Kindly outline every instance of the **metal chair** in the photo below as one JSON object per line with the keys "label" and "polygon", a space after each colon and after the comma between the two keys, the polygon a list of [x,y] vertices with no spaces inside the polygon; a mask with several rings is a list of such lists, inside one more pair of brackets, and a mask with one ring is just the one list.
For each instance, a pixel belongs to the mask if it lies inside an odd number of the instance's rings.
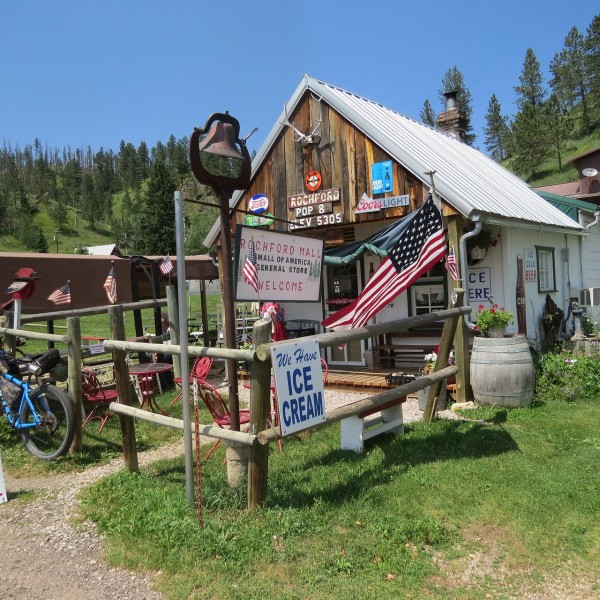
{"label": "metal chair", "polygon": [[[215,424],[224,429],[231,427],[231,415],[226,403],[218,391],[212,386],[206,382],[202,382],[198,387],[198,394],[209,411]],[[239,410],[239,420],[241,426],[250,422],[250,410]],[[211,448],[206,457],[207,460],[221,441],[220,438]]]}
{"label": "metal chair", "polygon": [[111,402],[118,400],[118,394],[116,390],[108,389],[103,389],[95,373],[89,369],[83,368],[81,372],[82,384],[82,395],[86,402],[95,405],[82,424],[82,430],[92,419],[98,419],[102,422],[98,431],[101,432],[112,413],[108,408]]}
{"label": "metal chair", "polygon": [[[193,387],[194,399],[196,399],[197,389],[198,384],[206,381],[206,379],[212,367],[213,359],[210,357],[204,356],[206,357],[197,357],[189,375],[189,384]],[[171,408],[182,396],[183,389],[182,389],[171,403],[168,408]],[[174,383],[178,386],[182,388],[182,377],[179,377],[174,378]]]}

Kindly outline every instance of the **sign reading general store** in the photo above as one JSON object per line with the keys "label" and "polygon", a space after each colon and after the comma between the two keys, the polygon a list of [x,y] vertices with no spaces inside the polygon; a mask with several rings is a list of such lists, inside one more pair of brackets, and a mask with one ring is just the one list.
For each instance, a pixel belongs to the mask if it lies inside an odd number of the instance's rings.
{"label": "sign reading general store", "polygon": [[[320,300],[320,293],[324,240],[261,229],[253,229],[238,224],[236,232],[236,280],[235,301],[246,301],[298,301],[314,302]],[[242,272],[245,264],[248,260],[253,262],[256,269],[258,282],[258,293],[245,279]],[[251,250],[252,245],[254,249],[254,256]]]}

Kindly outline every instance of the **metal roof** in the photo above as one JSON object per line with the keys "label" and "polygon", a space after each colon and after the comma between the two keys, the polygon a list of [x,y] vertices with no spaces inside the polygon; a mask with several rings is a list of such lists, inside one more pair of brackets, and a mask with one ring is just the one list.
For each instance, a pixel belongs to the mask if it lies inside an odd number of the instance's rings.
{"label": "metal roof", "polygon": [[[252,167],[253,177],[285,126],[286,114],[292,113],[307,91],[311,91],[335,110],[426,185],[431,184],[427,172],[435,171],[434,182],[440,196],[467,218],[479,217],[483,220],[490,216],[496,223],[506,221],[507,225],[582,231],[581,226],[537,194],[528,184],[481,152],[441,132],[407,117],[378,103],[305,75],[255,157]],[[221,222],[217,221],[205,240],[205,245],[212,245],[219,231]],[[236,192],[231,201],[231,207],[235,206],[242,192]]]}
{"label": "metal roof", "polygon": [[580,192],[580,181],[575,181],[573,182],[568,182],[543,186],[539,186],[537,190],[563,196],[571,197],[578,196]]}

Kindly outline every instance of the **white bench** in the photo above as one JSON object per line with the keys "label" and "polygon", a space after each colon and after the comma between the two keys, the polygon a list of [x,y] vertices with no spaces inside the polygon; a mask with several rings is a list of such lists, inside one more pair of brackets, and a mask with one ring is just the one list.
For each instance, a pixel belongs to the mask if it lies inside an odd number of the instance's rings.
{"label": "white bench", "polygon": [[[403,396],[377,407],[341,420],[341,448],[362,453],[364,449],[364,441],[382,433],[391,432],[403,434],[404,430],[402,405],[407,398]],[[372,416],[379,412],[379,416]]]}

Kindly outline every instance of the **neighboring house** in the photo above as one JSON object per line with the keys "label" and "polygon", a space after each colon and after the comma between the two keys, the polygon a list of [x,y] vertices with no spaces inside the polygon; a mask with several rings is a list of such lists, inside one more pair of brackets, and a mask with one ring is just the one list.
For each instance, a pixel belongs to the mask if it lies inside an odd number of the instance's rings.
{"label": "neighboring house", "polygon": [[562,183],[546,186],[542,186],[538,188],[541,191],[547,192],[578,199],[600,205],[600,147],[574,157],[569,161],[579,173],[579,181]]}
{"label": "neighboring house", "polygon": [[[585,227],[595,221],[591,205],[569,215],[536,193],[526,183],[482,153],[461,141],[464,123],[450,96],[446,111],[439,118],[439,124],[447,133],[430,128],[382,105],[305,75],[254,158],[249,188],[232,196],[230,207],[246,209],[251,198],[262,193],[269,199],[269,210],[277,220],[269,228],[324,239],[326,251],[322,302],[284,304],[286,319],[318,321],[339,308],[344,299],[356,297],[381,260],[376,252],[356,251],[356,244],[391,226],[423,203],[433,184],[439,197],[449,242],[455,247],[466,298],[475,312],[480,304],[496,303],[516,313],[518,265],[522,265],[524,297],[520,328],[535,345],[541,341],[541,323],[547,294],[567,314],[571,289],[590,285],[594,279],[590,248],[599,248],[585,239],[599,236],[600,226]],[[452,287],[442,262],[374,317],[376,322],[385,322],[446,307]],[[341,348],[328,349],[328,361],[335,365],[364,365],[364,343],[352,342]],[[495,242],[483,258],[475,258],[467,252],[466,234],[482,226]],[[205,240],[207,247],[217,243],[221,225],[217,220]],[[363,213],[364,197],[383,201],[379,209]],[[244,214],[232,210],[231,226],[244,223]],[[354,262],[346,264],[338,258],[352,255]],[[263,290],[260,301],[271,300]],[[517,332],[517,322],[509,330]]]}
{"label": "neighboring house", "polygon": [[88,255],[99,256],[112,256],[123,257],[117,244],[107,244],[103,245],[84,247]]}

